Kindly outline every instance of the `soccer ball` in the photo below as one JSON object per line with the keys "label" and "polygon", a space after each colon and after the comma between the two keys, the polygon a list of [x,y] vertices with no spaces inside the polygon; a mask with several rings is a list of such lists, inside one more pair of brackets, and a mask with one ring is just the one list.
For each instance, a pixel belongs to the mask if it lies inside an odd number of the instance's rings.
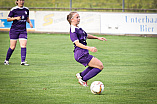
{"label": "soccer ball", "polygon": [[94,83],[93,81],[90,87],[91,92],[94,94],[101,94],[104,90],[104,86],[102,82],[98,81],[94,81]]}

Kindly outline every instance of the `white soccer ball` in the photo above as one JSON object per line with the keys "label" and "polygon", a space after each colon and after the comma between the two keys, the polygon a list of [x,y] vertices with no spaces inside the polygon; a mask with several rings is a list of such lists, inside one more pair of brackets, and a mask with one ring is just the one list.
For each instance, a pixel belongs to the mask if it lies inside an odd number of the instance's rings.
{"label": "white soccer ball", "polygon": [[100,81],[96,81],[92,82],[92,83],[90,87],[91,92],[94,94],[101,94],[104,90],[104,84]]}

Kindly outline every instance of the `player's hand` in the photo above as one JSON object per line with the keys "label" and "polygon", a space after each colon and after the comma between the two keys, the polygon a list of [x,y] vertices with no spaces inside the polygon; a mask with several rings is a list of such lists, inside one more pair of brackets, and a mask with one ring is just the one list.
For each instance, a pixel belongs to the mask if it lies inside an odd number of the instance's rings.
{"label": "player's hand", "polygon": [[103,37],[98,37],[98,40],[105,41],[103,40],[107,41],[107,39]]}
{"label": "player's hand", "polygon": [[97,48],[93,47],[88,47],[88,50],[92,52],[97,52]]}

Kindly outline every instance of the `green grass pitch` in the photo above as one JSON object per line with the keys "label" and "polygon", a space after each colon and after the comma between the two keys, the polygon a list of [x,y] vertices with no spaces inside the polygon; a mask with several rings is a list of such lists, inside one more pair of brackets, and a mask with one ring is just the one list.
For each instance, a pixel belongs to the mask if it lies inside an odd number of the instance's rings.
{"label": "green grass pitch", "polygon": [[28,34],[27,55],[26,59],[30,66],[20,66],[21,59],[19,42],[18,41],[17,46],[10,60],[10,65],[8,66],[2,65],[5,59],[6,53],[9,47],[9,34],[0,32],[0,104],[153,104],[157,103],[157,38],[146,37],[112,36],[103,36],[109,40],[105,42],[97,40],[87,40],[88,46],[92,46],[97,47],[98,51],[95,53],[89,52],[93,55],[102,61],[104,65],[103,71],[93,78],[89,80],[88,85],[97,80],[103,82],[105,86],[104,92],[100,95],[93,95],[90,91],[90,87],[83,87],[78,84],[75,74],[85,69],[85,67],[74,60],[73,53],[73,45],[68,34],[36,34],[30,33]]}

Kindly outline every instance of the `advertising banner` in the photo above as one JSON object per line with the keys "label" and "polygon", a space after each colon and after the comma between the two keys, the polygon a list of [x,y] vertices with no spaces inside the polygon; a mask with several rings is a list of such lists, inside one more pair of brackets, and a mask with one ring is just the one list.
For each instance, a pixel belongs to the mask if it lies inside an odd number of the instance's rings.
{"label": "advertising banner", "polygon": [[[70,28],[70,25],[67,20],[67,15],[71,12],[63,12],[47,11],[37,11],[36,14],[36,24],[35,22],[36,27],[35,29],[36,31],[49,32],[69,32]],[[86,12],[78,12],[80,16],[80,22],[79,27],[82,27],[86,32],[95,33],[100,33],[100,15]]]}
{"label": "advertising banner", "polygon": [[68,23],[66,19],[66,17],[68,14],[68,12],[60,12],[44,11],[37,11],[36,14],[36,20],[35,24],[36,26],[35,30],[37,31],[48,32],[68,32],[70,25]]}
{"label": "advertising banner", "polygon": [[118,34],[157,34],[157,14],[140,13],[136,14],[138,13],[104,13],[102,14],[101,15],[101,33]]}

